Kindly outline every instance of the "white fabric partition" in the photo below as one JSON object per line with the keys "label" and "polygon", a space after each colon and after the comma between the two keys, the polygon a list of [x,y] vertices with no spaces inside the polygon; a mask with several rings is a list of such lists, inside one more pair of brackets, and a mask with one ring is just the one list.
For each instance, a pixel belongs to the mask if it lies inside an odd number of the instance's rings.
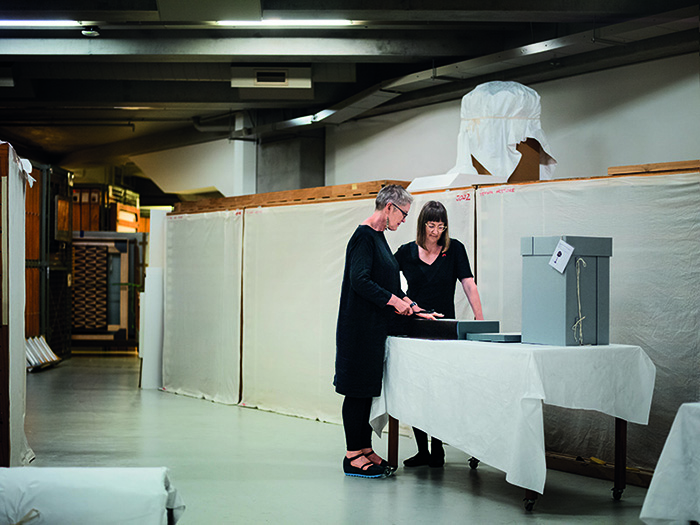
{"label": "white fabric partition", "polygon": [[166,221],[165,293],[163,353],[163,385],[165,390],[204,398],[233,405],[239,401],[240,352],[241,252],[243,227],[242,212],[238,211],[169,216]]}
{"label": "white fabric partition", "polygon": [[[519,331],[521,326],[521,292],[522,266],[519,238],[526,236],[574,235],[613,237],[610,285],[610,342],[641,346],[654,362],[658,371],[649,427],[629,426],[629,465],[653,468],[660,452],[677,408],[681,403],[700,399],[700,300],[700,173],[679,175],[626,177],[541,183],[478,189],[476,194],[479,285],[486,318],[501,319],[503,331]],[[547,448],[567,453],[591,455],[612,460],[613,426],[592,413],[565,413],[553,407],[547,407],[545,421],[558,431],[547,433]]]}
{"label": "white fabric partition", "polygon": [[148,264],[145,277],[144,292],[140,294],[140,309],[141,321],[139,335],[139,355],[142,359],[141,380],[141,388],[148,389],[157,389],[163,386],[162,372],[163,354],[163,314],[164,292],[165,236],[166,210],[159,210],[153,209],[150,215],[150,230],[148,238]]}
{"label": "white fabric partition", "polygon": [[[341,397],[335,394],[333,386],[335,347],[335,332],[346,245],[355,228],[373,212],[374,200],[367,200],[251,209],[245,213],[243,293],[244,317],[243,334],[243,403],[265,409],[328,421],[339,422]],[[473,261],[473,189],[416,196],[407,221],[395,232],[387,232],[386,237],[393,250],[415,238],[417,216],[423,203],[432,199],[440,200],[447,208],[452,236],[464,242]],[[458,315],[466,315],[470,308],[461,290],[456,304]]]}
{"label": "white fabric partition", "polygon": [[246,210],[245,221],[243,291],[244,316],[243,327],[243,403],[265,409],[330,421],[339,421],[341,397],[335,394],[332,384],[335,352],[335,329],[340,287],[343,271],[345,245],[357,225],[370,215],[373,205],[370,200],[348,202],[260,208]]}

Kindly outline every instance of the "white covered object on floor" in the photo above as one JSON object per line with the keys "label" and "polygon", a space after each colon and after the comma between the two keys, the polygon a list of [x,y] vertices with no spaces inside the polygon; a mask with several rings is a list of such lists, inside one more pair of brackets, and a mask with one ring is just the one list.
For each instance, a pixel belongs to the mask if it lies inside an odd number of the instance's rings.
{"label": "white covered object on floor", "polygon": [[186,508],[181,498],[168,479],[168,469],[164,467],[150,468],[50,468],[19,467],[0,469],[0,524],[30,523],[36,525],[46,524],[57,525],[93,525],[98,523],[105,525],[169,525],[177,522]]}

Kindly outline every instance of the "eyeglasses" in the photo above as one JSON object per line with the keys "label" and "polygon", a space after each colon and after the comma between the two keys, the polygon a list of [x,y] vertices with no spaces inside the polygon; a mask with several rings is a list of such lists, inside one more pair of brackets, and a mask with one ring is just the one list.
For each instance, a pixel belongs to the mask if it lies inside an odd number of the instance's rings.
{"label": "eyeglasses", "polygon": [[438,232],[442,232],[446,230],[446,226],[445,226],[441,224],[429,223],[425,223],[425,225],[428,229],[433,230],[437,230]]}
{"label": "eyeglasses", "polygon": [[394,203],[391,203],[392,205],[402,213],[404,221],[407,218],[408,214],[408,213],[404,211],[398,206]]}

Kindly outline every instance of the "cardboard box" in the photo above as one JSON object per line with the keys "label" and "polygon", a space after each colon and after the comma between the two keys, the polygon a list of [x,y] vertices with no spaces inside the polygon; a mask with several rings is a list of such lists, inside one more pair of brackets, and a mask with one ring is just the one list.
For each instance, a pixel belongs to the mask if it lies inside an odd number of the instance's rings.
{"label": "cardboard box", "polygon": [[[539,180],[540,151],[541,147],[538,141],[529,137],[526,141],[518,143],[515,149],[521,153],[521,159],[513,172],[508,179],[508,183],[534,181]],[[472,164],[480,175],[493,175],[487,170],[472,155]]]}

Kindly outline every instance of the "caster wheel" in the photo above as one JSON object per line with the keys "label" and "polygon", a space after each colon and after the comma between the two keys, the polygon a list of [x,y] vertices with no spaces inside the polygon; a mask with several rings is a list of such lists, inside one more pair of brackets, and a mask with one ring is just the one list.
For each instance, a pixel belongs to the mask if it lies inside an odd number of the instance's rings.
{"label": "caster wheel", "polygon": [[532,511],[534,507],[535,504],[535,500],[525,499],[524,502],[524,507],[526,511]]}
{"label": "caster wheel", "polygon": [[623,489],[612,488],[612,496],[614,500],[618,501],[621,499],[623,491]]}
{"label": "caster wheel", "polygon": [[480,461],[476,458],[473,457],[469,459],[469,465],[471,469],[476,469],[478,466]]}

